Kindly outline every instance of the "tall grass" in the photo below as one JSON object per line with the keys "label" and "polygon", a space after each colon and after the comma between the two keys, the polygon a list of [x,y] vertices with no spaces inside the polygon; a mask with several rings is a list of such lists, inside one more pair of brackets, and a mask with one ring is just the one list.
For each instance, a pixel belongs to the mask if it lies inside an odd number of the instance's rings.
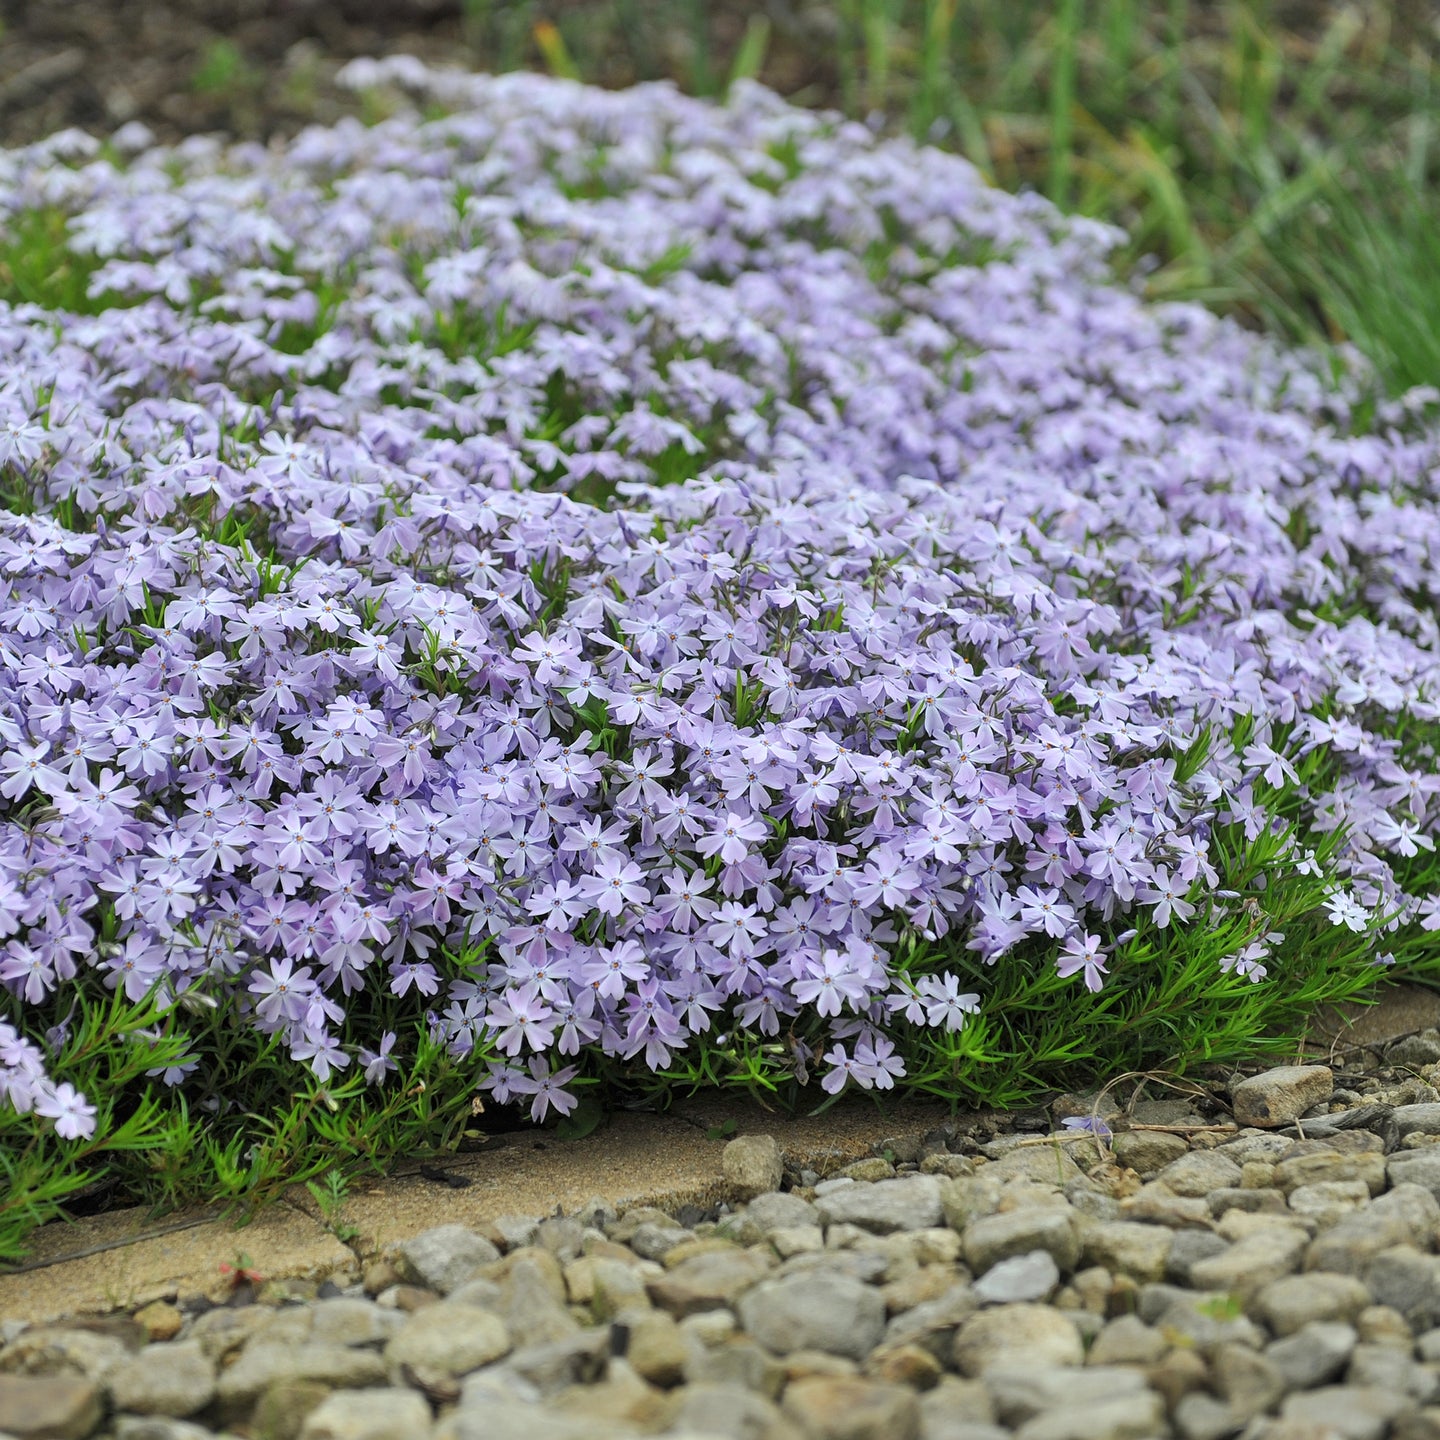
{"label": "tall grass", "polygon": [[[800,102],[836,106],[856,117],[874,117],[965,153],[996,185],[1039,189],[1065,207],[1121,225],[1131,238],[1121,264],[1144,261],[1152,297],[1199,299],[1295,339],[1352,339],[1392,380],[1440,377],[1421,343],[1419,318],[1439,288],[1427,195],[1440,102],[1433,76],[1437,32],[1431,7],[1412,0],[837,0],[801,7],[775,0],[462,0],[474,60],[485,68],[540,67],[615,86],[667,75],[692,93],[720,96],[736,78],[755,76]],[[1404,300],[1388,282],[1404,274]]]}

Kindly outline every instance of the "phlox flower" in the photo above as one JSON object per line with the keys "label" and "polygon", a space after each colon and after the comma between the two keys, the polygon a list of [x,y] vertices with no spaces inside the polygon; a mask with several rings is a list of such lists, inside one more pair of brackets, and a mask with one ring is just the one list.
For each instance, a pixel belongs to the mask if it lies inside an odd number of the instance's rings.
{"label": "phlox flower", "polygon": [[39,1115],[53,1120],[56,1133],[64,1140],[91,1139],[95,1132],[97,1110],[70,1083],[62,1082],[41,1090],[34,1099],[34,1111]]}
{"label": "phlox flower", "polygon": [[1085,987],[1092,992],[1098,992],[1102,987],[1106,972],[1105,958],[1100,949],[1102,942],[1099,936],[1090,934],[1082,937],[1073,937],[1065,942],[1060,955],[1056,958],[1056,972],[1062,978],[1068,978],[1078,973],[1082,974]]}
{"label": "phlox flower", "polygon": [[33,786],[48,793],[64,792],[68,783],[58,770],[45,762],[51,748],[47,743],[39,742],[7,751],[0,758],[0,769],[6,777],[0,784],[0,794],[12,801],[19,799]]}
{"label": "phlox flower", "polygon": [[696,843],[697,851],[708,858],[718,855],[725,865],[735,865],[745,860],[750,852],[750,846],[765,839],[769,832],[763,820],[756,817],[727,812],[710,834],[701,837]]}
{"label": "phlox flower", "polygon": [[829,1094],[838,1094],[851,1079],[862,1088],[869,1089],[874,1087],[872,1068],[861,1060],[859,1053],[853,1058],[849,1056],[843,1044],[837,1044],[822,1056],[823,1060],[832,1067],[821,1079],[822,1088]]}
{"label": "phlox flower", "polygon": [[561,1116],[569,1115],[577,1106],[578,1098],[563,1088],[578,1074],[578,1066],[565,1066],[551,1073],[548,1061],[537,1055],[529,1059],[529,1076],[517,1075],[511,1082],[510,1089],[514,1094],[531,1097],[530,1110],[531,1120],[537,1124],[543,1122],[552,1109]]}

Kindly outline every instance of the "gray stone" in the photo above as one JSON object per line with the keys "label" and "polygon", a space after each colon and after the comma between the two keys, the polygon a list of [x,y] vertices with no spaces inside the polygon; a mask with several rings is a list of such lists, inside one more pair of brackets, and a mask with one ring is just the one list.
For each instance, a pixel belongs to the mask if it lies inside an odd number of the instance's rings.
{"label": "gray stone", "polygon": [[713,1251],[688,1257],[663,1275],[650,1278],[645,1283],[646,1293],[656,1306],[679,1318],[709,1310],[728,1307],[768,1273],[771,1265],[761,1253],[739,1249],[732,1251]]}
{"label": "gray stone", "polygon": [[1183,1137],[1161,1131],[1130,1130],[1116,1133],[1111,1141],[1111,1147],[1118,1163],[1146,1177],[1188,1153],[1188,1145]]}
{"label": "gray stone", "polygon": [[1068,1146],[1057,1143],[1019,1146],[1001,1159],[986,1166],[982,1176],[1004,1182],[1017,1179],[1028,1179],[1056,1185],[1062,1188],[1074,1180],[1082,1178],[1083,1172],[1067,1152]]}
{"label": "gray stone", "polygon": [[873,1233],[882,1234],[931,1228],[941,1225],[945,1219],[941,1199],[941,1183],[934,1176],[916,1175],[868,1184],[852,1184],[816,1200],[822,1224],[852,1224]]}
{"label": "gray stone", "polygon": [[922,1414],[923,1440],[1011,1440],[1011,1432],[999,1426],[962,1420],[944,1411],[928,1412],[924,1408],[930,1394],[921,1398]]}
{"label": "gray stone", "polygon": [[1334,1321],[1353,1322],[1372,1301],[1368,1288],[1353,1276],[1316,1272],[1307,1274],[1283,1277],[1262,1288],[1254,1297],[1250,1310],[1279,1336],[1294,1334],[1309,1323]]}
{"label": "gray stone", "polygon": [[486,1222],[487,1238],[492,1237],[502,1250],[507,1252],[537,1244],[540,1222],[536,1217],[504,1214]]}
{"label": "gray stone", "polygon": [[681,1244],[696,1239],[693,1232],[680,1226],[673,1221],[664,1224],[647,1223],[638,1227],[628,1242],[629,1248],[642,1259],[661,1262],[668,1252]]}
{"label": "gray stone", "polygon": [[[504,1321],[513,1346],[522,1347],[564,1340],[576,1331],[578,1323],[565,1307],[566,1289],[563,1273],[557,1261],[544,1250],[529,1249],[514,1252],[506,1264],[510,1267],[501,1280],[498,1296],[492,1301],[481,1298],[476,1301],[482,1308],[493,1309]],[[452,1300],[460,1301],[466,1297],[470,1287],[466,1286],[453,1294]]]}
{"label": "gray stone", "polygon": [[1016,1440],[1150,1440],[1164,1432],[1165,1408],[1160,1396],[1148,1391],[1118,1396],[1083,1407],[1063,1407],[1035,1417],[1016,1430]]}
{"label": "gray stone", "polygon": [[1215,1148],[1217,1152],[1241,1166],[1252,1161],[1268,1161],[1273,1162],[1290,1149],[1293,1143],[1292,1138],[1251,1129],[1243,1131],[1235,1139]]}
{"label": "gray stone", "polygon": [[991,1365],[1022,1363],[1037,1366],[1078,1366],[1083,1363],[1084,1351],[1081,1336],[1073,1321],[1058,1311],[1038,1304],[1019,1304],[983,1310],[970,1317],[956,1330],[953,1360],[963,1375],[980,1377]]}
{"label": "gray stone", "polygon": [[1371,1197],[1368,1184],[1363,1180],[1321,1182],[1299,1186],[1288,1194],[1288,1208],[1296,1214],[1313,1217],[1321,1228],[1327,1228],[1367,1204]]}
{"label": "gray stone", "polygon": [[1357,1151],[1346,1153],[1334,1149],[1295,1156],[1280,1161],[1274,1167],[1273,1184],[1288,1195],[1300,1188],[1322,1183],[1363,1181],[1372,1196],[1382,1192],[1386,1184],[1387,1168],[1384,1156],[1378,1151]]}
{"label": "gray stone", "polygon": [[924,1395],[921,1401],[922,1421],[927,1439],[943,1419],[960,1424],[991,1426],[997,1423],[989,1391],[983,1381],[976,1379],[963,1379],[951,1374],[944,1374],[933,1389]]}
{"label": "gray stone", "polygon": [[707,1437],[723,1437],[727,1440],[800,1440],[793,1426],[785,1419],[772,1399],[736,1384],[698,1383],[686,1386],[678,1395],[678,1405],[670,1418],[670,1436],[685,1427]]}
{"label": "gray stone", "polygon": [[1334,1088],[1333,1072],[1325,1066],[1288,1066],[1276,1068],[1246,1079],[1232,1087],[1231,1096],[1234,1118],[1239,1125],[1271,1129],[1289,1124],[1314,1106],[1328,1099]]}
{"label": "gray stone", "polygon": [[1156,1178],[1176,1195],[1203,1198],[1215,1189],[1239,1187],[1241,1179],[1241,1168],[1231,1160],[1216,1151],[1199,1150],[1182,1156],[1160,1170]]}
{"label": "gray stone", "polygon": [[786,1371],[780,1361],[753,1340],[744,1336],[737,1336],[724,1343],[693,1352],[687,1361],[685,1377],[689,1385],[708,1384],[739,1386],[774,1399],[778,1398],[786,1380]]}
{"label": "gray stone", "polygon": [[272,1326],[279,1315],[268,1307],[253,1305],[237,1309],[222,1307],[203,1313],[190,1322],[186,1337],[200,1342],[207,1356],[218,1363],[261,1335]]}
{"label": "gray stone", "polygon": [[104,1435],[119,1440],[213,1440],[213,1433],[211,1429],[196,1422],[155,1415],[112,1414]]}
{"label": "gray stone", "polygon": [[1281,1408],[1281,1419],[1314,1426],[1319,1433],[1334,1436],[1339,1440],[1381,1440],[1390,1424],[1414,1404],[1408,1397],[1366,1387],[1329,1386],[1287,1396]]}
{"label": "gray stone", "polygon": [[1091,1345],[1086,1358],[1087,1366],[1148,1365],[1158,1362],[1169,1348],[1169,1343],[1160,1332],[1144,1323],[1137,1315],[1124,1315],[1107,1323]]}
{"label": "gray stone", "polygon": [[970,1224],[996,1212],[1003,1189],[999,1179],[988,1174],[990,1167],[986,1167],[986,1173],[940,1181],[941,1201],[946,1223],[959,1232],[963,1232]]}
{"label": "gray stone", "polygon": [[784,1175],[782,1150],[776,1138],[770,1135],[750,1135],[738,1137],[728,1142],[721,1153],[722,1171],[726,1184],[742,1199],[748,1200],[759,1194],[779,1191]]}
{"label": "gray stone", "polygon": [[1306,1232],[1290,1225],[1275,1223],[1239,1241],[1222,1253],[1194,1263],[1190,1268],[1191,1282],[1198,1289],[1223,1291],[1240,1296],[1250,1296],[1269,1283],[1293,1272],[1299,1268],[1309,1242]]}
{"label": "gray stone", "polygon": [[1038,1250],[1047,1251],[1061,1270],[1071,1272],[1078,1262],[1081,1248],[1074,1213],[1066,1206],[1053,1208],[1033,1207],[993,1214],[972,1222],[964,1229],[964,1252],[966,1263],[977,1273],[982,1273],[1001,1261]]}
{"label": "gray stone", "polygon": [[1149,1297],[1142,1290],[1140,1314],[1143,1319],[1152,1324],[1174,1344],[1183,1344],[1207,1353],[1223,1343],[1239,1343],[1258,1349],[1264,1344],[1264,1331],[1246,1316],[1236,1312],[1229,1296],[1204,1295],[1162,1287],[1153,1287],[1157,1293]]}
{"label": "gray stone", "polygon": [[1282,1376],[1288,1390],[1310,1389],[1327,1383],[1343,1371],[1357,1342],[1357,1333],[1351,1325],[1337,1322],[1311,1321],[1267,1347],[1265,1354]]}
{"label": "gray stone", "polygon": [[745,1331],[774,1354],[786,1355],[798,1350],[817,1350],[861,1360],[880,1343],[885,1327],[885,1305],[877,1289],[844,1275],[818,1271],[776,1277],[749,1288],[739,1299],[737,1310]]}
{"label": "gray stone", "polygon": [[355,1297],[338,1297],[317,1303],[312,1307],[309,1338],[317,1342],[347,1345],[361,1345],[384,1343],[403,1322],[404,1316],[399,1311],[385,1309],[372,1301]]}
{"label": "gray stone", "polygon": [[1176,1233],[1166,1262],[1165,1277],[1176,1284],[1190,1286],[1192,1282],[1191,1269],[1198,1262],[1222,1253],[1228,1249],[1229,1242],[1212,1231],[1186,1230]]}
{"label": "gray stone", "polygon": [[798,1195],[778,1192],[757,1195],[745,1208],[742,1219],[755,1227],[758,1239],[776,1229],[819,1224],[817,1209],[811,1202]]}
{"label": "gray stone", "polygon": [[431,1424],[430,1407],[419,1393],[410,1389],[396,1388],[337,1393],[329,1397],[307,1416],[300,1430],[300,1440],[418,1440],[428,1432]]}
{"label": "gray stone", "polygon": [[1416,1362],[1408,1351],[1391,1344],[1368,1343],[1355,1346],[1345,1378],[1347,1385],[1378,1388],[1394,1393],[1402,1393],[1422,1404],[1434,1398],[1440,1382],[1433,1370]]}
{"label": "gray stone", "polygon": [[1286,1391],[1284,1375],[1276,1364],[1262,1353],[1248,1346],[1231,1342],[1215,1346],[1209,1357],[1212,1388],[1236,1415],[1248,1420],[1272,1407]]}
{"label": "gray stone", "polygon": [[1386,1169],[1389,1182],[1393,1187],[1405,1184],[1422,1186],[1440,1201],[1440,1146],[1431,1146],[1419,1149],[1397,1151],[1388,1158]]}
{"label": "gray stone", "polygon": [[0,1433],[21,1440],[82,1440],[100,1424],[103,1408],[102,1393],[97,1385],[88,1379],[71,1374],[37,1375],[0,1374]]}
{"label": "gray stone", "polygon": [[505,1322],[491,1311],[470,1305],[449,1302],[426,1307],[412,1314],[385,1346],[385,1359],[393,1369],[407,1366],[416,1371],[437,1372],[453,1377],[460,1376],[500,1358],[511,1349],[511,1340]]}
{"label": "gray stone", "polygon": [[786,1387],[782,1403],[782,1412],[799,1426],[803,1434],[815,1440],[917,1440],[920,1435],[920,1410],[914,1391],[904,1386],[853,1376],[814,1375],[793,1381]]}
{"label": "gray stone", "polygon": [[1168,1228],[1135,1222],[1115,1221],[1098,1223],[1089,1227],[1083,1237],[1083,1257],[1087,1264],[1102,1265],[1114,1274],[1125,1275],[1142,1282],[1159,1279],[1164,1273],[1175,1235]]}
{"label": "gray stone", "polygon": [[953,1331],[978,1309],[979,1302],[970,1285],[958,1282],[936,1300],[922,1302],[892,1317],[886,1329],[885,1342],[887,1347],[909,1344],[922,1344],[939,1358],[948,1361]]}
{"label": "gray stone", "polygon": [[1065,1407],[1088,1408],[1111,1398],[1146,1393],[1145,1377],[1137,1370],[1091,1366],[1081,1370],[1066,1366],[1045,1366],[1037,1364],[995,1365],[984,1372],[983,1381],[989,1393],[994,1414],[1005,1425],[1016,1427],[1045,1412]]}
{"label": "gray stone", "polygon": [[1425,1103],[1396,1106],[1391,1113],[1390,1126],[1397,1142],[1404,1140],[1410,1134],[1440,1135],[1440,1103]]}
{"label": "gray stone", "polygon": [[1242,1188],[1223,1188],[1212,1192],[1206,1199],[1213,1218],[1219,1219],[1233,1210],[1251,1214],[1260,1213],[1283,1215],[1289,1212],[1284,1193],[1274,1188]]}
{"label": "gray stone", "polygon": [[1157,1180],[1146,1184],[1135,1194],[1120,1202],[1120,1218],[1145,1223],[1163,1225],[1176,1230],[1209,1230],[1211,1222],[1211,1213],[1206,1197],[1177,1195],[1164,1182]]}
{"label": "gray stone", "polygon": [[647,1311],[612,1323],[610,1334],[612,1353],[622,1354],[638,1375],[649,1384],[671,1389],[682,1382],[691,1347],[676,1321],[664,1311]]}
{"label": "gray stone", "polygon": [[983,1302],[989,1304],[1044,1300],[1049,1298],[1059,1284],[1060,1274],[1053,1257],[1047,1250],[1036,1250],[1024,1255],[1014,1256],[993,1266],[973,1285],[974,1293]]}
{"label": "gray stone", "polygon": [[[579,1255],[583,1248],[587,1226],[574,1216],[546,1218],[536,1228],[534,1243],[552,1254],[563,1264]],[[604,1202],[597,1199],[591,1201],[582,1212],[594,1215],[593,1225],[599,1228],[618,1223]]]}
{"label": "gray stone", "polygon": [[1409,1244],[1425,1251],[1432,1247],[1440,1216],[1440,1205],[1429,1189],[1403,1181],[1359,1211],[1344,1218],[1328,1230],[1318,1235],[1308,1248],[1305,1263],[1306,1270],[1327,1270],[1359,1276],[1377,1254],[1396,1245]]}
{"label": "gray stone", "polygon": [[1440,1259],[1423,1253],[1412,1246],[1402,1245],[1383,1251],[1373,1259],[1364,1272],[1365,1283],[1375,1302],[1396,1309],[1415,1330],[1426,1330],[1440,1323]]}
{"label": "gray stone", "polygon": [[1385,1051],[1386,1063],[1394,1067],[1412,1067],[1417,1068],[1433,1064],[1440,1060],[1440,1030],[1428,1028],[1418,1034],[1405,1037],[1391,1044]]}
{"label": "gray stone", "polygon": [[448,1294],[473,1276],[479,1268],[500,1258],[498,1247],[463,1225],[449,1224],[426,1231],[401,1245],[396,1259],[397,1270],[410,1282]]}
{"label": "gray stone", "polygon": [[182,1418],[195,1414],[211,1402],[216,1392],[215,1367],[196,1340],[188,1340],[150,1345],[108,1373],[106,1379],[115,1408],[125,1411]]}
{"label": "gray stone", "polygon": [[1228,1403],[1202,1391],[1193,1391],[1180,1397],[1174,1408],[1173,1416],[1175,1428],[1183,1440],[1216,1440],[1235,1435],[1245,1424],[1244,1417],[1236,1413]]}
{"label": "gray stone", "polygon": [[1390,1434],[1392,1440],[1440,1440],[1440,1408],[1427,1406],[1399,1418],[1392,1427]]}
{"label": "gray stone", "polygon": [[634,1306],[647,1307],[650,1303],[644,1284],[654,1267],[641,1268],[636,1262],[619,1259],[607,1254],[585,1255],[568,1263],[564,1271],[568,1299],[572,1304],[588,1305],[597,1319],[608,1319],[621,1310]]}
{"label": "gray stone", "polygon": [[271,1344],[260,1339],[247,1345],[237,1360],[218,1374],[217,1399],[227,1411],[253,1404],[261,1393],[283,1382],[314,1381],[340,1388],[359,1388],[384,1384],[388,1376],[382,1357],[372,1351],[329,1344],[308,1343],[295,1346]]}
{"label": "gray stone", "polygon": [[[525,1387],[542,1398],[556,1395],[570,1386],[595,1382],[602,1377],[610,1346],[610,1332],[607,1326],[578,1331],[564,1339],[513,1350],[502,1363],[481,1372],[487,1376],[502,1370],[512,1375]],[[465,1397],[473,1376],[462,1387],[461,1404],[466,1403]]]}
{"label": "gray stone", "polygon": [[112,1334],[97,1332],[82,1327],[36,1326],[28,1329],[16,1337],[0,1351],[0,1373],[35,1375],[80,1373],[88,1379],[101,1379],[114,1366],[125,1362],[134,1352],[134,1348]]}
{"label": "gray stone", "polygon": [[1095,1188],[1087,1178],[1081,1182],[1074,1182],[1065,1188],[1065,1196],[1077,1214],[1098,1222],[1111,1222],[1121,1219],[1120,1201],[1110,1194]]}
{"label": "gray stone", "polygon": [[199,1424],[167,1417],[151,1416],[117,1415],[112,1422],[115,1440],[213,1440],[211,1430]]}
{"label": "gray stone", "polygon": [[480,1403],[459,1408],[438,1423],[432,1433],[432,1440],[634,1440],[635,1432],[631,1426],[599,1417],[556,1413],[534,1404],[490,1394]]}
{"label": "gray stone", "polygon": [[798,1254],[817,1253],[825,1250],[825,1234],[816,1224],[787,1228],[783,1227],[770,1231],[767,1238],[777,1255],[784,1261]]}

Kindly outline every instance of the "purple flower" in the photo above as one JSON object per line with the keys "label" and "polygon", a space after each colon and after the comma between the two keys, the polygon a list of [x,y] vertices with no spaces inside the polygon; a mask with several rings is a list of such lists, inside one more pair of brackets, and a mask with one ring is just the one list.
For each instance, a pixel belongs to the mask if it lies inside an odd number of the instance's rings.
{"label": "purple flower", "polygon": [[[1438,925],[1432,859],[1440,780],[1425,728],[1440,722],[1440,670],[1428,587],[1440,535],[1432,494],[1440,437],[1420,395],[1379,403],[1373,426],[1357,426],[1370,384],[1185,306],[1149,307],[1106,269],[1115,232],[990,187],[962,160],[798,111],[752,86],[721,108],[652,89],[606,95],[544,80],[440,73],[398,56],[352,67],[352,82],[400,81],[435,104],[436,118],[310,130],[277,147],[127,148],[126,164],[65,162],[66,141],[6,153],[0,212],[55,205],[93,276],[93,315],[0,307],[0,453],[17,501],[0,515],[0,977],[15,1024],[0,1027],[0,1095],[27,1114],[56,1089],[42,1037],[87,988],[185,997],[202,975],[227,1024],[274,1036],[309,1074],[385,1080],[407,1025],[476,1063],[488,1093],[544,1116],[573,1102],[569,1081],[603,1066],[666,1067],[699,1036],[806,1034],[828,1091],[903,1083],[899,1037],[920,1048],[962,1028],[984,1003],[971,967],[1049,964],[1096,992],[1128,934],[1247,923],[1225,970],[1284,984],[1298,939],[1250,929],[1255,895],[1224,888],[1236,843],[1267,849],[1270,879],[1311,881],[1335,925],[1402,955]],[[208,1085],[215,1056],[198,1053],[159,1078]]]}
{"label": "purple flower", "polygon": [[63,1139],[90,1139],[94,1135],[97,1110],[68,1083],[62,1082],[36,1096],[33,1106],[35,1113],[53,1120],[56,1133]]}
{"label": "purple flower", "polygon": [[1056,973],[1062,978],[1068,978],[1078,973],[1082,974],[1085,987],[1092,992],[1098,992],[1102,987],[1106,970],[1105,959],[1100,949],[1102,942],[1099,936],[1090,934],[1082,937],[1073,937],[1065,942],[1060,955],[1056,958]]}

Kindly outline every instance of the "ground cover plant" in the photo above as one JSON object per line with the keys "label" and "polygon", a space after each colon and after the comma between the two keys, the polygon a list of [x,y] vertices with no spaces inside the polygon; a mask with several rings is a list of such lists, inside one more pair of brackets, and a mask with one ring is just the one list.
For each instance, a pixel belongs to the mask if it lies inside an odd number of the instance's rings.
{"label": "ground cover plant", "polygon": [[1383,966],[1434,968],[1437,693],[1434,392],[1387,398],[1356,355],[1289,352],[1193,305],[1148,306],[1108,266],[1117,231],[989,187],[965,161],[738,85],[725,109],[655,86],[609,95],[555,79],[443,75],[397,58],[351,68],[356,87],[409,90],[425,110],[304,132],[286,146],[152,145],[132,129],[104,148],[74,132],[0,157],[7,244],[0,372],[0,747],[0,1248],[100,1173],[130,1196],[258,1198],[326,1170],[455,1143],[483,1105],[583,1128],[600,1103],[729,1085],[811,1108],[853,1089],[1008,1104],[1101,1069],[1285,1047],[1314,1004],[1360,992]]}

